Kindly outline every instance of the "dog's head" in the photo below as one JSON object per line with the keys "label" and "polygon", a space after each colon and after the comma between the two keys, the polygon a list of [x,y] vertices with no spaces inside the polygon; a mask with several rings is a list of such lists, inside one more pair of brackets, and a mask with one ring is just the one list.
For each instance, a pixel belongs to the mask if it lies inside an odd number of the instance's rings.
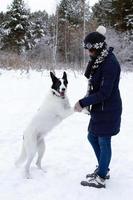
{"label": "dog's head", "polygon": [[54,95],[55,94],[57,96],[62,97],[60,98],[65,98],[66,91],[68,82],[67,77],[67,76],[66,72],[63,73],[63,77],[61,78],[57,78],[51,71],[50,74],[52,80],[52,84],[51,88]]}

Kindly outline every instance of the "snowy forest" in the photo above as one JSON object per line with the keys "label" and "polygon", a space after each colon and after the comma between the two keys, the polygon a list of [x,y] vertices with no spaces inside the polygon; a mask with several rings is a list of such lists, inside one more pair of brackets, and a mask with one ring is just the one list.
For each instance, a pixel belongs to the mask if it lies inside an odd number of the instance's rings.
{"label": "snowy forest", "polygon": [[[0,200],[116,200],[133,200],[133,114],[133,0],[100,0],[92,6],[92,0],[39,0],[29,0],[32,4],[42,6],[41,10],[34,11],[27,5],[28,0],[10,0],[10,3],[5,11],[0,11],[0,127]],[[104,47],[100,57],[96,58],[91,53],[84,49],[84,38],[91,32],[96,31],[100,24],[105,29],[108,29],[105,35],[108,47],[114,47],[114,52],[119,61],[121,66],[119,67],[118,62],[114,60],[115,56]],[[34,142],[38,151],[38,155],[43,153],[45,144],[42,144],[43,133],[48,133],[45,139],[46,143],[46,152],[42,160],[42,170],[35,158],[31,166],[31,177],[25,176],[27,165],[18,167],[15,164],[21,150],[22,143],[27,140],[24,138],[33,138],[33,145],[27,142],[26,146],[31,148],[30,152],[34,154]],[[97,161],[88,135],[90,119],[95,129],[96,126],[105,128],[107,134],[102,137],[92,134],[98,152],[105,161],[101,162],[101,158]],[[108,180],[106,175],[99,180],[103,188],[83,187],[82,181],[87,180],[89,183],[97,180],[100,161],[105,169],[105,166],[110,176]],[[81,98],[88,99],[88,104],[86,108],[89,109],[90,116],[83,108],[83,112],[72,112],[74,113],[64,120],[64,115],[67,115],[67,109],[71,108],[75,111],[75,105],[78,105],[80,111],[82,111],[80,103]],[[121,118],[120,134],[111,137],[107,135],[112,132],[113,123],[117,126]],[[91,67],[89,77],[83,75],[89,60],[89,55],[96,60],[88,67]],[[50,2],[58,2],[52,15],[46,11],[47,6],[54,7]],[[99,67],[109,53],[109,61],[111,56],[111,62],[105,64],[107,67]],[[0,6],[3,10],[8,0],[0,0]],[[106,164],[110,162],[110,145],[112,145],[112,156],[110,166]],[[92,172],[91,179],[87,179],[86,175]],[[44,145],[42,149],[37,148],[38,144]],[[26,148],[23,144],[25,157],[26,159]],[[122,101],[122,116],[121,113],[121,107],[120,94]],[[111,130],[106,130],[107,123]],[[93,109],[92,116],[90,111]],[[120,67],[122,70],[120,74]]]}
{"label": "snowy forest", "polygon": [[75,70],[84,70],[88,61],[88,59],[83,48],[83,41],[86,34],[92,31],[95,31],[99,24],[107,27],[107,44],[114,47],[123,70],[133,70],[133,0],[101,0],[92,7],[84,0],[61,0],[59,4],[57,5],[55,13],[51,15],[44,11],[31,12],[27,4],[25,4],[24,0],[13,0],[10,6],[7,7],[7,11],[0,13],[0,68],[26,69],[27,71],[31,68],[39,70],[50,69],[71,68]]}

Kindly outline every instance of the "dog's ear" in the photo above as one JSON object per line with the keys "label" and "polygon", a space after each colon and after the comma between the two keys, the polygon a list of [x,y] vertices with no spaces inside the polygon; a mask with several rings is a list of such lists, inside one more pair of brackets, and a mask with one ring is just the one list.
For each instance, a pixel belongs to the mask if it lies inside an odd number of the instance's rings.
{"label": "dog's ear", "polygon": [[67,75],[65,71],[64,71],[63,75],[63,79],[66,80],[67,80]]}
{"label": "dog's ear", "polygon": [[66,84],[68,84],[67,75],[68,74],[64,71],[63,75],[62,79],[63,78]]}
{"label": "dog's ear", "polygon": [[57,80],[58,80],[56,76],[55,76],[53,72],[50,71],[50,75],[53,82]]}

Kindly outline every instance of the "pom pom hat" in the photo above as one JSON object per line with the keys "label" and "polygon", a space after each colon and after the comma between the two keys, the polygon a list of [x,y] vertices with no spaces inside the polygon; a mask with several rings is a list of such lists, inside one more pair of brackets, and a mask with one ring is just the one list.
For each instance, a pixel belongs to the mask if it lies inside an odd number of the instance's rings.
{"label": "pom pom hat", "polygon": [[96,30],[96,32],[98,32],[102,34],[103,35],[107,34],[106,33],[106,28],[105,27],[101,25],[102,26],[99,26]]}
{"label": "pom pom hat", "polygon": [[88,34],[85,38],[84,43],[84,48],[86,49],[90,49],[88,50],[93,49],[102,49],[105,43],[105,41],[106,37],[104,36],[106,33],[106,28],[103,26],[99,26],[96,31],[97,32],[92,32]]}

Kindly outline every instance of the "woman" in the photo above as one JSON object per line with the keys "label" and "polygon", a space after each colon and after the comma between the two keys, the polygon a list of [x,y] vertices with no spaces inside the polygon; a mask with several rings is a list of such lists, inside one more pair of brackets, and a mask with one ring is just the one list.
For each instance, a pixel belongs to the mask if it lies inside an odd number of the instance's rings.
{"label": "woman", "polygon": [[81,185],[99,188],[105,188],[105,181],[110,178],[109,171],[109,166],[111,159],[111,137],[119,133],[120,129],[121,118],[122,108],[122,103],[120,94],[119,90],[120,70],[121,72],[120,66],[113,52],[113,48],[111,46],[108,50],[105,40],[106,39],[104,35],[106,31],[105,27],[101,26],[95,31],[97,32],[93,32],[87,35],[84,41],[84,47],[89,53],[91,59],[88,64],[87,68],[85,72],[85,77],[89,80],[88,87],[88,93],[84,98],[79,100],[75,105],[75,111],[81,112],[84,107],[86,107],[89,109],[91,118],[90,117],[90,122],[88,128],[88,139],[92,146],[96,156],[98,163],[97,167],[93,173],[86,176],[87,180],[81,182]]}

